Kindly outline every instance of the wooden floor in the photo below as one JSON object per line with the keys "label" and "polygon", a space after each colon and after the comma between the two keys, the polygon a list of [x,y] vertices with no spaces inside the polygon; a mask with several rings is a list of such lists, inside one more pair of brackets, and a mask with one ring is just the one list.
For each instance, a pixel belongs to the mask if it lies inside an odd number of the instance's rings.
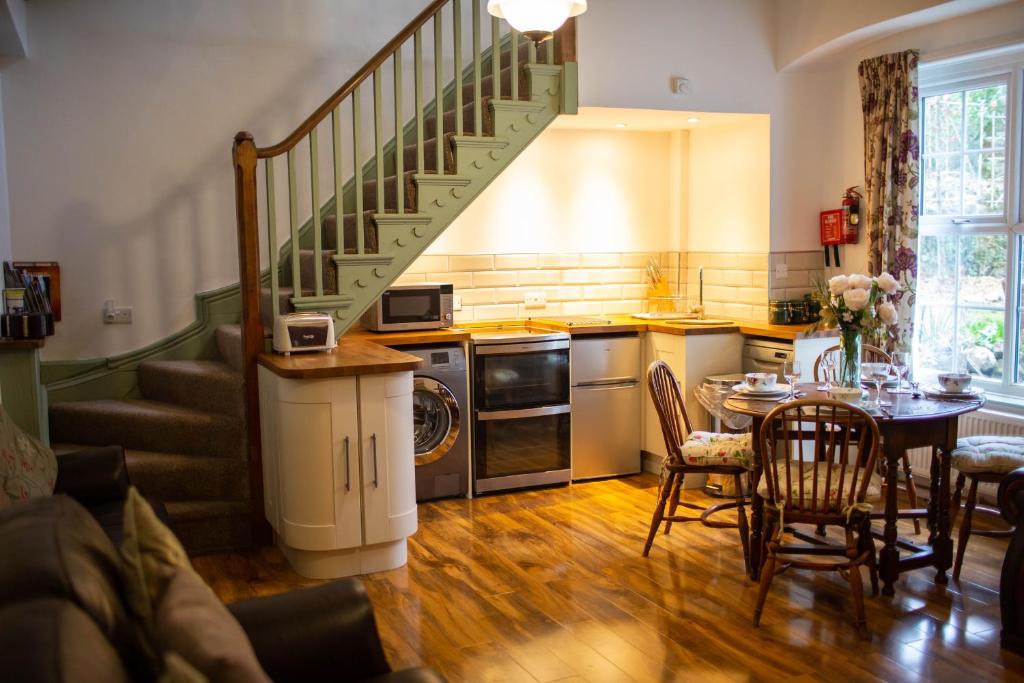
{"label": "wooden floor", "polygon": [[[759,630],[750,625],[757,587],[745,578],[736,530],[715,530],[692,524],[675,526],[670,536],[660,535],[648,559],[640,556],[656,493],[657,479],[647,474],[545,490],[420,505],[420,529],[410,541],[408,567],[365,577],[389,660],[396,667],[424,664],[440,669],[451,681],[819,681],[1024,680],[1024,658],[999,650],[998,574],[1006,540],[973,537],[961,582],[943,589],[932,582],[932,571],[918,570],[900,578],[895,599],[866,597],[871,643],[859,640],[853,627],[848,584],[836,573],[789,571],[776,577]],[[198,557],[193,564],[225,601],[286,591],[314,583],[293,573],[277,550],[270,547],[250,554]],[[703,494],[688,492],[689,499],[704,499]]]}

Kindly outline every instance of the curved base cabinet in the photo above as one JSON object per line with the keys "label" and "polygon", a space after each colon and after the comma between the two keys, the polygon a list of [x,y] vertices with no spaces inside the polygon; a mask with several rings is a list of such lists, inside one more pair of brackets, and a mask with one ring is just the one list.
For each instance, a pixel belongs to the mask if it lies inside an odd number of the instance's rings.
{"label": "curved base cabinet", "polygon": [[277,544],[298,573],[308,577],[326,579],[392,569],[406,564],[406,539],[417,529],[412,402],[413,380],[411,371],[320,379],[286,379],[261,366],[260,371],[260,401],[265,491],[265,515],[273,528]]}
{"label": "curved base cabinet", "polygon": [[307,551],[290,547],[279,536],[275,535],[277,544],[293,569],[303,577],[314,579],[332,579],[390,570],[404,566],[407,561],[407,539],[372,546],[324,551]]}

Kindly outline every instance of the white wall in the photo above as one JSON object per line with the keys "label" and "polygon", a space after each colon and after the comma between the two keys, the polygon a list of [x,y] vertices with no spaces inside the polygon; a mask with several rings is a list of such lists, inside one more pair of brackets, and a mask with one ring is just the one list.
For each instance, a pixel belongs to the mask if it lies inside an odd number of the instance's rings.
{"label": "white wall", "polygon": [[[194,319],[194,294],[237,281],[237,270],[231,141],[238,129],[250,130],[261,144],[280,140],[427,4],[427,0],[390,0],[386,3],[297,0],[277,2],[178,0],[49,0],[26,4],[31,57],[9,65],[2,73],[4,123],[6,127],[13,253],[17,259],[60,261],[63,272],[64,319],[44,351],[47,358],[93,357],[135,349],[184,327]],[[101,323],[101,305],[108,297],[134,308],[134,325],[106,326]]]}
{"label": "white wall", "polygon": [[548,129],[500,174],[429,248],[427,254],[448,254],[619,252],[654,252],[676,250],[681,229],[679,214],[672,211],[672,198],[681,182],[678,155],[673,173],[672,133]]}
{"label": "white wall", "polygon": [[693,129],[689,133],[689,227],[686,252],[768,252],[770,245],[769,205],[770,195],[770,125],[768,116],[751,115],[740,121]]}
{"label": "white wall", "polygon": [[[771,250],[804,250],[816,246],[819,185],[821,173],[822,125],[818,111],[820,100],[834,95],[830,83],[817,73],[778,74],[774,67],[774,3],[770,0],[648,0],[639,14],[636,3],[625,0],[604,0],[590,4],[579,25],[580,104],[587,106],[632,107],[687,111],[762,113],[771,114]],[[690,95],[672,94],[669,83],[670,76],[686,76],[692,81]]]}

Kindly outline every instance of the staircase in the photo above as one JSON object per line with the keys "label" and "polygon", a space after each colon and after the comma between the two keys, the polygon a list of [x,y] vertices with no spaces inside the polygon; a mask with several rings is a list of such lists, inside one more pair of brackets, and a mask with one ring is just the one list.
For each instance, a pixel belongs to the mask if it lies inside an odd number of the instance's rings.
{"label": "staircase", "polygon": [[250,505],[248,490],[248,462],[245,436],[244,395],[241,368],[241,331],[238,325],[224,325],[217,329],[217,340],[223,360],[166,360],[144,361],[137,366],[141,398],[59,402],[50,407],[51,442],[58,454],[88,446],[118,444],[124,446],[130,477],[143,494],[166,502],[173,529],[191,553],[198,554],[242,547],[251,544]]}
{"label": "staircase", "polygon": [[[267,333],[280,312],[313,310],[332,313],[340,337],[362,313],[502,170],[560,113],[576,113],[575,26],[571,19],[553,40],[538,47],[492,18],[487,49],[481,28],[485,0],[467,0],[471,12],[463,12],[462,0],[436,0],[282,143],[258,149],[251,135],[239,132],[234,147],[240,266],[241,325],[221,325],[216,332],[216,358],[141,360],[134,362],[136,385],[112,398],[55,402],[50,407],[50,437],[62,450],[77,445],[121,444],[126,448],[130,476],[144,494],[167,501],[174,529],[192,554],[246,546],[261,529],[263,509],[256,357],[267,348]],[[433,88],[425,88],[423,57],[431,35]],[[390,86],[385,93],[384,72],[389,65]],[[287,239],[279,250],[279,223]],[[385,131],[384,111],[394,123]]]}

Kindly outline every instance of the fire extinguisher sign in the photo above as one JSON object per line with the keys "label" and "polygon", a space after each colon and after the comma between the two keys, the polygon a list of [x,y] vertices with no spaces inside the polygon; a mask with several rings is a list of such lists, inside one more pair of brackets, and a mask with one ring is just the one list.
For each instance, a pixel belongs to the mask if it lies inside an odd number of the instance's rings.
{"label": "fire extinguisher sign", "polygon": [[836,210],[824,211],[820,213],[820,230],[821,244],[825,246],[843,244],[843,212],[840,208]]}

